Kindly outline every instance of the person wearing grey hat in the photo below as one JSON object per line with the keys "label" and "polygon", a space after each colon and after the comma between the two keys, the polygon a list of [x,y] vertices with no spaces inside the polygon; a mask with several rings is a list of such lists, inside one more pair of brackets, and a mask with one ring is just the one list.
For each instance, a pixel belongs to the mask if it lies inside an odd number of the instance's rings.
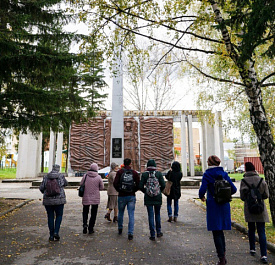
{"label": "person wearing grey hat", "polygon": [[43,195],[43,204],[46,210],[48,219],[48,225],[50,234],[49,241],[60,240],[59,232],[62,220],[63,214],[64,205],[66,202],[66,196],[64,191],[64,187],[68,185],[68,183],[63,174],[59,173],[60,169],[60,165],[53,165],[52,171],[44,177],[39,189]]}
{"label": "person wearing grey hat", "polygon": [[108,185],[107,192],[108,198],[107,207],[108,211],[106,214],[104,218],[108,220],[110,222],[112,221],[110,217],[112,210],[114,210],[114,215],[113,222],[117,222],[118,218],[118,193],[114,187],[113,184],[116,174],[119,168],[119,166],[114,162],[112,162],[110,168],[111,169],[108,175]]}

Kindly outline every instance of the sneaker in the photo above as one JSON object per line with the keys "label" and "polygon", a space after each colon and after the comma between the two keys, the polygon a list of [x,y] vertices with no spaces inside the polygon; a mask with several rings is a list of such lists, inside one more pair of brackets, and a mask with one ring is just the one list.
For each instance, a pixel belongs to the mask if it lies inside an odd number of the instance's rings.
{"label": "sneaker", "polygon": [[251,256],[255,256],[256,252],[255,250],[250,250],[250,254]]}
{"label": "sneaker", "polygon": [[58,241],[60,240],[60,236],[58,234],[54,234],[54,238],[57,242]]}
{"label": "sneaker", "polygon": [[155,237],[150,236],[149,239],[153,241],[155,241]]}
{"label": "sneaker", "polygon": [[128,235],[128,240],[133,240],[133,235],[131,234]]}
{"label": "sneaker", "polygon": [[161,231],[158,235],[157,233],[157,237],[162,237],[163,235],[163,233]]}
{"label": "sneaker", "polygon": [[122,229],[118,229],[118,234],[121,235],[122,233]]}
{"label": "sneaker", "polygon": [[267,264],[268,263],[267,258],[266,256],[262,256],[260,260],[261,260],[262,263]]}
{"label": "sneaker", "polygon": [[52,236],[51,236],[49,237],[49,241],[52,241],[50,242],[54,241],[54,237]]}

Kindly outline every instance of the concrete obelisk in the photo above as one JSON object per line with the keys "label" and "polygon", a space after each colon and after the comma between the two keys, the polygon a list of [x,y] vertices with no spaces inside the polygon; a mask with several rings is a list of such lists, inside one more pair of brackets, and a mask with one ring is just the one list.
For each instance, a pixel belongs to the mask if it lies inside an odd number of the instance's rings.
{"label": "concrete obelisk", "polygon": [[112,111],[111,134],[111,144],[110,159],[110,163],[114,162],[119,165],[123,163],[124,155],[124,124],[123,101],[123,76],[121,52],[121,45],[119,45],[115,52],[115,56],[113,70],[114,75],[113,79],[112,100]]}

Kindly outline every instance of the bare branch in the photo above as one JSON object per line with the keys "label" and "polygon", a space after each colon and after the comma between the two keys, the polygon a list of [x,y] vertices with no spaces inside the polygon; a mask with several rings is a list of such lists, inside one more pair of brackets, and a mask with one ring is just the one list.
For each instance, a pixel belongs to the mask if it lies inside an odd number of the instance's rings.
{"label": "bare branch", "polygon": [[274,72],[270,74],[264,78],[260,81],[260,85],[263,87],[267,85],[262,85],[266,80],[275,75],[275,72]]}

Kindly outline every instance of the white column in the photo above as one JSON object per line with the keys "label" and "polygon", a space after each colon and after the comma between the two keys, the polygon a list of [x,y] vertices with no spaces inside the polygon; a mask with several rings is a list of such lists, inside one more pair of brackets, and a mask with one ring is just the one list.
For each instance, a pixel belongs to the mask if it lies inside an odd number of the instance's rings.
{"label": "white column", "polygon": [[215,149],[215,155],[217,155],[221,160],[221,166],[225,167],[224,166],[224,156],[223,139],[222,124],[221,111],[219,111],[215,113],[215,118],[214,131]]}
{"label": "white column", "polygon": [[52,131],[50,131],[50,139],[49,156],[49,162],[48,171],[49,173],[52,169],[52,167],[55,163],[56,144],[56,133]]}
{"label": "white column", "polygon": [[215,155],[215,147],[214,132],[214,128],[212,124],[211,125],[207,119],[205,123],[206,146],[206,161],[210,155]]}
{"label": "white column", "polygon": [[193,142],[193,137],[192,120],[192,115],[188,115],[188,136],[189,158],[189,164],[190,176],[195,176],[194,159]]}
{"label": "white column", "polygon": [[56,157],[56,161],[55,163],[61,167],[62,161],[62,157],[63,141],[63,132],[59,132],[57,135],[57,146]]}
{"label": "white column", "polygon": [[[124,159],[124,124],[123,101],[123,79],[121,46],[116,47],[114,63],[113,71],[114,73],[113,81],[112,98],[112,111],[111,134],[111,138],[110,159],[110,163],[114,162],[118,164],[122,164]],[[119,22],[119,19],[116,21]]]}
{"label": "white column", "polygon": [[16,178],[20,179],[27,178],[36,178],[40,172],[41,162],[42,139],[42,133],[41,133],[37,135],[33,135],[32,133],[28,132],[29,133],[25,134],[20,133],[19,138],[18,154],[17,167]]}
{"label": "white column", "polygon": [[181,115],[181,158],[182,170],[183,176],[187,176],[187,163],[186,146],[186,115],[182,114]]}
{"label": "white column", "polygon": [[206,122],[205,120],[202,124],[201,122],[201,135],[202,133],[201,137],[202,141],[201,147],[202,151],[201,149],[202,155],[202,171],[204,172],[207,168],[207,160],[208,156],[207,158],[206,147]]}

